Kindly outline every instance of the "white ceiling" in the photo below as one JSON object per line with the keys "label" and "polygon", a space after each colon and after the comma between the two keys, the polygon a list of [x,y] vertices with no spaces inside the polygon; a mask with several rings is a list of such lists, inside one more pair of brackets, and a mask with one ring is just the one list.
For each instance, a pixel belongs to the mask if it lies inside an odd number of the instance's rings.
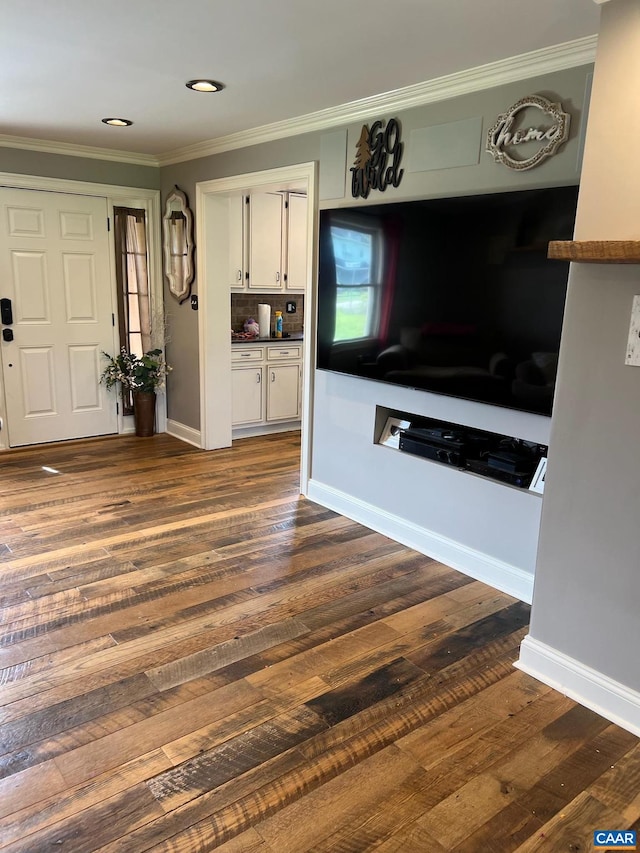
{"label": "white ceiling", "polygon": [[[0,30],[0,134],[156,155],[201,142],[296,117],[597,33],[600,8],[591,0],[99,0],[4,0]],[[197,77],[213,78],[226,84],[219,94],[198,94],[185,88],[185,81]],[[124,129],[107,127],[99,121],[108,115],[133,119],[134,126]]]}

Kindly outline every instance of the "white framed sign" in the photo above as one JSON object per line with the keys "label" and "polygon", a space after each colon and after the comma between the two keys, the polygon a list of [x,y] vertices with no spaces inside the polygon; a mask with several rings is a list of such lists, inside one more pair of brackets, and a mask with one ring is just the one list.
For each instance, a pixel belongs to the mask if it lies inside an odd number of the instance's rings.
{"label": "white framed sign", "polygon": [[486,151],[492,154],[496,162],[501,163],[511,169],[522,171],[533,168],[538,165],[545,159],[555,154],[560,146],[569,138],[570,115],[563,110],[561,103],[554,103],[541,96],[531,95],[521,99],[515,103],[505,112],[499,115],[487,134]]}

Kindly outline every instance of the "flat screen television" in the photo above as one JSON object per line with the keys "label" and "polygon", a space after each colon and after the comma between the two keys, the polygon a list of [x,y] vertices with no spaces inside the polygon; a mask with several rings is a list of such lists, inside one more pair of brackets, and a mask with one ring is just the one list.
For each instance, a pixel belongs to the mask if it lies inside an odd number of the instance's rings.
{"label": "flat screen television", "polygon": [[578,188],[570,186],[481,195],[345,207],[320,211],[317,368],[325,370],[547,415],[551,413],[568,273],[568,263],[547,259],[548,241],[572,239]]}

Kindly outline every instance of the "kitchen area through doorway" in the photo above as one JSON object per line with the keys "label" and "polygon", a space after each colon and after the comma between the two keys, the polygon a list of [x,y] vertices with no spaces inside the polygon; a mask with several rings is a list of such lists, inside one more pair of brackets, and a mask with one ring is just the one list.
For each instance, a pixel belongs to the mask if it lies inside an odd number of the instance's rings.
{"label": "kitchen area through doorway", "polygon": [[[200,415],[200,445],[204,450],[229,447],[233,441],[254,435],[296,430],[300,431],[300,493],[307,495],[311,463],[311,437],[315,332],[314,326],[315,304],[312,282],[315,269],[317,162],[308,162],[286,167],[196,183],[196,261],[199,290]],[[259,326],[260,306],[269,306],[269,322]]]}

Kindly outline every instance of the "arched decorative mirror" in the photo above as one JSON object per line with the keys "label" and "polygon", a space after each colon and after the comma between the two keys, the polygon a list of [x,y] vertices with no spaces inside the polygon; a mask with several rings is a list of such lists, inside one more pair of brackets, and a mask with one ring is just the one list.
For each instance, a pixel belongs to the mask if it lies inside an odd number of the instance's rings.
{"label": "arched decorative mirror", "polygon": [[163,225],[163,240],[165,273],[168,279],[170,292],[181,303],[189,297],[194,274],[193,255],[194,251],[193,236],[193,216],[188,204],[186,195],[176,187],[167,197]]}

